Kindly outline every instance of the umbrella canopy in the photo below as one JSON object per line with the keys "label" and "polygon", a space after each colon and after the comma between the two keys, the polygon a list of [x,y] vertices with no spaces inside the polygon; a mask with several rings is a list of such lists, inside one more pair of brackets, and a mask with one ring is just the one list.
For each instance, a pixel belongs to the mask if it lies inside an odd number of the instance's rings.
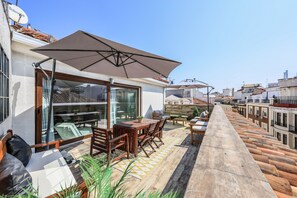
{"label": "umbrella canopy", "polygon": [[78,69],[78,70],[115,76],[131,78],[151,78],[163,76],[167,78],[170,72],[182,63],[146,52],[112,41],[100,37],[83,31],[78,31],[56,42],[38,48],[32,49],[34,51],[69,65]]}

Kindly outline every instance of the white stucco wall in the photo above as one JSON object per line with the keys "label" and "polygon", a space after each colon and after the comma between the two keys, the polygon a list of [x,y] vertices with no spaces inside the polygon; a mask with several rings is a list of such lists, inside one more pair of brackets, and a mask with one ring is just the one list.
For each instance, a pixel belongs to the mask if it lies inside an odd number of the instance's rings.
{"label": "white stucco wall", "polygon": [[[0,44],[4,50],[9,60],[10,66],[9,70],[11,71],[11,48],[10,33],[10,29],[8,23],[2,4],[2,0],[0,0]],[[9,117],[5,119],[1,124],[0,122],[0,136],[12,127],[11,116],[11,84],[9,89],[10,99],[10,107],[9,111],[10,113]]]}
{"label": "white stucco wall", "polygon": [[[27,36],[22,35],[18,33],[14,33],[12,45],[12,68],[13,107],[12,111],[13,113],[12,126],[14,131],[24,138],[27,142],[32,144],[35,143],[35,71],[31,64],[47,58],[29,50],[46,43],[42,42]],[[142,109],[142,115],[146,117],[151,117],[152,110],[163,110],[164,98],[164,88],[166,84],[156,80],[150,79],[129,79],[116,77],[112,77],[116,83],[138,86],[142,87],[142,96],[141,94],[142,101],[141,105]],[[111,76],[82,72],[74,68],[59,62],[57,62],[57,72],[79,76],[107,81],[111,78]],[[52,61],[42,64],[42,66],[45,70],[51,70],[52,65]]]}

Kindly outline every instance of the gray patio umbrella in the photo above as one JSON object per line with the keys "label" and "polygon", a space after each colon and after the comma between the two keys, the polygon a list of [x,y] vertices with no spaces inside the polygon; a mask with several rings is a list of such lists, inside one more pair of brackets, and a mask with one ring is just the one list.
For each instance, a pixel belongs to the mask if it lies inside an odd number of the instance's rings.
{"label": "gray patio umbrella", "polygon": [[83,31],[78,31],[56,42],[32,50],[34,51],[69,65],[78,69],[78,70],[115,76],[131,78],[139,78],[168,77],[169,73],[181,63],[156,55],[130,47]]}
{"label": "gray patio umbrella", "polygon": [[[56,67],[56,60],[57,60],[73,67],[81,71],[104,74],[114,76],[132,78],[143,78],[168,77],[169,73],[182,63],[172,60],[153,54],[127,46],[83,31],[78,31],[56,42],[37,48],[31,50],[38,53],[50,57],[37,63],[33,63],[34,67],[42,69],[40,65],[48,60],[53,59],[52,77],[48,79],[52,80],[49,105],[49,114],[47,123],[51,123],[52,104],[54,81],[54,75]],[[50,124],[48,124],[46,135],[46,141],[48,142],[49,138]]]}

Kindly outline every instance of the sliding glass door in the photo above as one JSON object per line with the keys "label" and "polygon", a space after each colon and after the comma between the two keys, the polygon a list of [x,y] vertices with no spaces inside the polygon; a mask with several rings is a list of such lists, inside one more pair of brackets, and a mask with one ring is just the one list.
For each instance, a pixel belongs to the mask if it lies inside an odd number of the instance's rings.
{"label": "sliding glass door", "polygon": [[115,124],[121,122],[135,119],[138,115],[138,90],[136,89],[121,87],[117,87],[113,86],[111,87],[110,102],[110,107],[111,111],[110,120],[111,127]]}
{"label": "sliding glass door", "polygon": [[[107,87],[103,85],[81,82],[57,79],[54,87],[53,104],[53,123],[51,140],[58,139],[66,140],[91,134],[91,126],[97,126],[103,128],[107,128]],[[43,86],[43,111],[42,128],[44,133],[44,131],[47,121],[48,104],[47,99],[49,95],[46,83]]]}
{"label": "sliding glass door", "polygon": [[[125,121],[136,119],[140,111],[140,87],[134,87],[119,84],[115,85],[108,82],[99,80],[86,78],[82,77],[56,73],[56,79],[53,96],[52,122],[51,124],[50,141],[57,140],[63,140],[62,144],[70,143],[90,136],[92,126],[96,126],[102,128],[112,128],[114,124]],[[49,106],[50,86],[51,82],[46,80],[44,74],[37,70],[36,81],[36,107],[35,111],[36,119],[36,143],[41,143],[45,141],[45,136],[47,127]]]}

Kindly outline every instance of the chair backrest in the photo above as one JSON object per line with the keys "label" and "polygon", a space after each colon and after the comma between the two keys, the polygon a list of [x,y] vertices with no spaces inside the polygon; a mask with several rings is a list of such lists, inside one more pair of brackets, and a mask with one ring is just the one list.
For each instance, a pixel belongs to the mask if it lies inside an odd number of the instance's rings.
{"label": "chair backrest", "polygon": [[151,134],[152,134],[155,128],[156,124],[157,123],[151,123],[147,129],[146,128],[146,133]]}
{"label": "chair backrest", "polygon": [[162,131],[166,123],[166,119],[164,118],[163,117],[160,121],[159,126],[159,131]]}
{"label": "chair backrest", "polygon": [[153,130],[149,131],[149,135],[153,136],[155,134],[158,132],[159,132],[160,121],[156,123],[152,126]]}
{"label": "chair backrest", "polygon": [[92,127],[92,130],[93,134],[92,139],[93,143],[97,145],[97,146],[103,148],[104,150],[107,146],[108,142],[111,138],[111,130],[107,129],[100,128],[96,127]]}

